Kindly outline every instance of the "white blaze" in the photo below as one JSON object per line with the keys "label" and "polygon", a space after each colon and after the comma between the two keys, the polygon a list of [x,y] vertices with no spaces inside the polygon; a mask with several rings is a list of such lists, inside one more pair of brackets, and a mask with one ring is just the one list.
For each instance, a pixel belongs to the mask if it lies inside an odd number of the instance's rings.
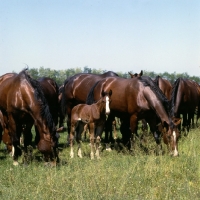
{"label": "white blaze", "polygon": [[106,97],[106,114],[109,114],[110,113],[109,102],[109,97]]}

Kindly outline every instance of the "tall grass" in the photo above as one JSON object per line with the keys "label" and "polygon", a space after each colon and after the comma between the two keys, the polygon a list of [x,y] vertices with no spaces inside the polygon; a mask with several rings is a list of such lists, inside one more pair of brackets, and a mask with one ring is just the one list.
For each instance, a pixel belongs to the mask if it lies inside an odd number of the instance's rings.
{"label": "tall grass", "polygon": [[[200,170],[199,166],[200,162],[200,133],[199,129],[193,129],[186,138],[183,137],[179,142],[179,150],[180,156],[175,158],[168,155],[166,147],[164,148],[165,154],[156,156],[154,152],[156,145],[151,135],[143,143],[143,148],[136,142],[134,153],[129,153],[125,151],[114,150],[110,152],[103,150],[103,143],[102,145],[101,160],[90,160],[89,156],[90,152],[90,147],[87,142],[83,142],[83,158],[81,159],[76,156],[72,159],[69,158],[69,147],[65,147],[61,146],[60,156],[61,162],[59,166],[54,168],[45,167],[43,163],[37,159],[40,154],[35,150],[36,157],[30,165],[26,166],[22,164],[16,167],[12,165],[12,158],[8,155],[4,153],[4,145],[0,144],[0,199],[37,199],[44,200],[57,199],[55,200],[67,199],[71,200],[78,199],[106,199],[104,200],[138,199],[200,199]],[[66,132],[61,134],[61,144],[66,140]]]}

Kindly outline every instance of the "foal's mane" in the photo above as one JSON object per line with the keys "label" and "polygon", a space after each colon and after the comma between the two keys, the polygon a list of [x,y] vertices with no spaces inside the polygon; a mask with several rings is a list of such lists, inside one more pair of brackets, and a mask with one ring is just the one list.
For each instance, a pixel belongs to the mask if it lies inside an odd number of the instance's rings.
{"label": "foal's mane", "polygon": [[139,77],[138,80],[146,87],[148,86],[153,91],[156,96],[162,103],[166,112],[169,113],[169,102],[168,100],[163,93],[156,83],[149,77],[145,76],[141,76],[143,77]]}
{"label": "foal's mane", "polygon": [[55,126],[53,121],[51,113],[50,113],[48,104],[45,98],[42,90],[40,85],[38,81],[31,78],[27,73],[27,68],[23,70],[19,73],[20,78],[21,77],[24,77],[30,84],[34,90],[34,95],[36,99],[36,100],[40,102],[40,112],[43,119],[46,119],[47,126],[49,127],[51,133],[55,130]]}

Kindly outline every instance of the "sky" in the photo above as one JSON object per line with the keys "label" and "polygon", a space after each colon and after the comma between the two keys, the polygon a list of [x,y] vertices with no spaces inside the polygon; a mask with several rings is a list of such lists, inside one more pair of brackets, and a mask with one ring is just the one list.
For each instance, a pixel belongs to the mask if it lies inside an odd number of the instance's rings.
{"label": "sky", "polygon": [[39,68],[41,67],[59,70],[63,70],[71,68],[83,68],[86,66],[92,68],[125,73],[130,71],[139,73],[140,70],[153,71],[156,73],[187,73],[192,76],[200,76],[200,0],[0,0],[0,75],[13,71],[19,72],[28,65],[31,68]]}

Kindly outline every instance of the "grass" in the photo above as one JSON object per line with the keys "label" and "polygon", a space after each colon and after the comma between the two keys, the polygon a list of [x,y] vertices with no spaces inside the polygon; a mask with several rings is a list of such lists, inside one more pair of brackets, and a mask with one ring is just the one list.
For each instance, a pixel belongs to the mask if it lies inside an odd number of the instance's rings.
{"label": "grass", "polygon": [[60,154],[61,162],[59,166],[53,168],[45,167],[43,162],[39,161],[36,158],[41,157],[40,153],[34,150],[36,156],[32,163],[28,166],[20,165],[16,167],[12,165],[12,158],[8,155],[4,153],[4,145],[0,144],[0,160],[1,164],[0,171],[0,199],[32,199],[49,200],[54,199],[58,200],[91,199],[117,200],[136,199],[187,199],[200,199],[200,155],[199,146],[200,138],[199,129],[196,128],[191,131],[187,137],[183,137],[179,142],[179,150],[180,156],[176,158],[168,156],[166,147],[164,147],[164,154],[157,156],[154,154],[156,145],[151,135],[147,136],[145,141],[143,141],[143,149],[136,140],[135,151],[131,154],[126,151],[120,151],[114,150],[110,152],[102,150],[101,155],[101,160],[90,160],[89,156],[90,152],[90,147],[87,142],[83,142],[83,153],[84,155],[82,159],[78,158],[76,154],[74,159],[69,159],[69,148],[62,145],[66,139],[66,132],[61,134],[61,149]]}

